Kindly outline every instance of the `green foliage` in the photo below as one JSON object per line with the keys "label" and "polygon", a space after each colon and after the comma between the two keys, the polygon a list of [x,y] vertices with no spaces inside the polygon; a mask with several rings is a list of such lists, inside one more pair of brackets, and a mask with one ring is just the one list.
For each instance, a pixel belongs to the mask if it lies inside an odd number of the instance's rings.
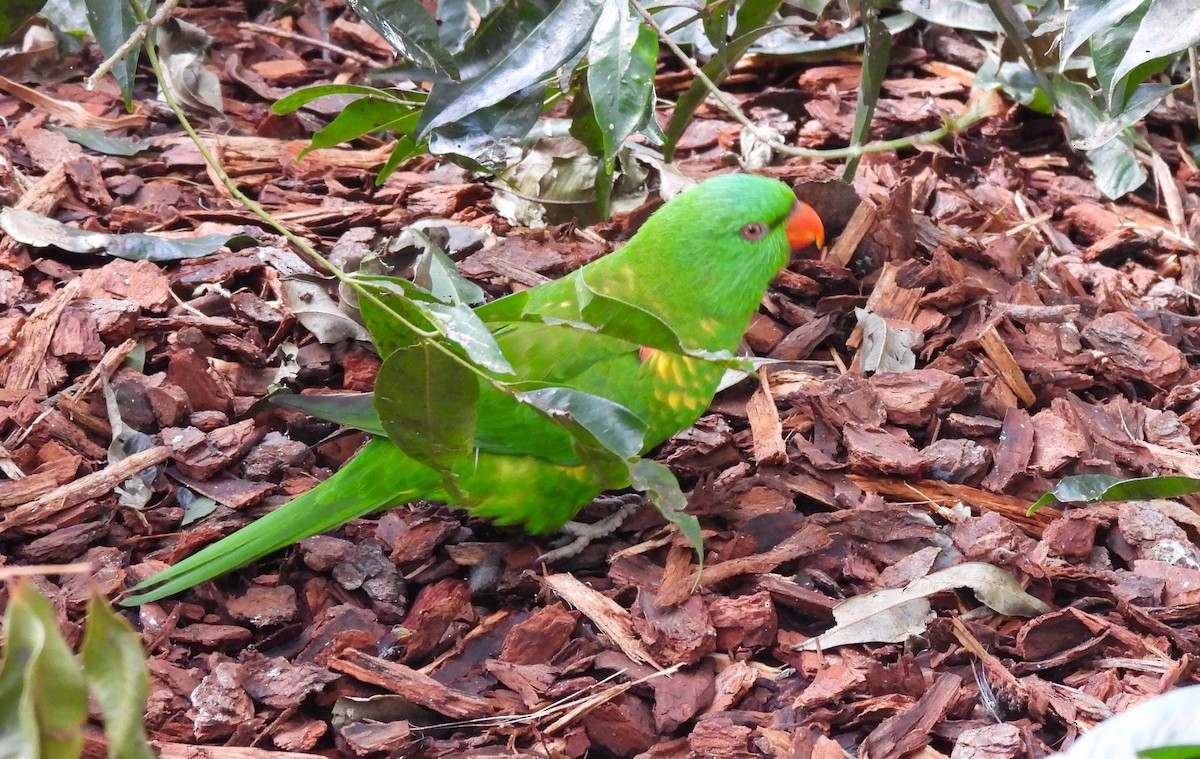
{"label": "green foliage", "polygon": [[1145,749],[1138,751],[1137,756],[1143,759],[1200,759],[1200,745],[1178,745]]}
{"label": "green foliage", "polygon": [[1200,479],[1174,475],[1166,475],[1127,479],[1097,474],[1066,477],[1060,481],[1054,490],[1038,499],[1027,511],[1031,514],[1044,506],[1058,501],[1069,502],[1120,501],[1129,500],[1166,499],[1200,493]]}
{"label": "green foliage", "polygon": [[83,749],[83,727],[88,715],[89,693],[102,712],[111,759],[149,759],[153,757],[142,722],[150,682],[137,636],[127,621],[115,615],[103,597],[95,596],[89,602],[80,661],[76,659],[62,635],[49,602],[26,581],[11,584],[6,614],[3,662],[0,666],[0,756],[22,759],[76,759]]}
{"label": "green foliage", "polygon": [[[1055,2],[1045,2],[1031,14],[1026,5],[988,0],[1007,37],[1008,46],[993,52],[976,77],[976,86],[1001,89],[1025,106],[1046,114],[1058,109],[1065,119],[1074,148],[1083,152],[1095,175],[1097,186],[1113,199],[1139,188],[1148,178],[1137,155],[1151,149],[1132,127],[1183,83],[1148,81],[1165,75],[1185,50],[1200,43],[1200,5],[1178,0],[1109,0],[1091,3],[1072,3],[1065,11]],[[1086,49],[1086,59],[1076,55]]]}
{"label": "green foliage", "polygon": [[[434,83],[425,102],[422,93],[362,89],[363,105],[351,105],[313,139],[316,148],[382,130],[400,135],[400,142],[379,176],[380,182],[404,159],[428,150],[495,173],[511,161],[510,146],[532,142],[531,132],[540,114],[564,95],[570,97],[570,134],[582,142],[595,160],[593,210],[600,219],[608,215],[626,140],[638,132],[661,144],[663,159],[670,161],[689,121],[711,91],[699,77],[677,101],[662,133],[653,117],[655,68],[660,40],[632,3],[591,0],[517,0],[479,5],[481,19],[473,30],[460,0],[444,0],[432,16],[418,0],[357,0],[351,5],[408,60],[390,74]],[[898,14],[886,0],[862,3],[858,26],[828,39],[813,39],[790,17],[782,24],[780,0],[710,0],[700,9],[662,2],[645,2],[672,39],[702,56],[704,74],[718,86],[745,54],[814,55],[861,44],[864,64],[850,145],[864,145],[889,61],[893,35],[911,25],[916,18],[973,33],[993,51],[978,73],[976,85],[999,89],[1034,111],[1063,113],[1075,147],[1084,153],[1104,194],[1117,198],[1147,181],[1137,155],[1150,149],[1132,128],[1181,83],[1148,81],[1168,73],[1181,52],[1200,43],[1200,6],[1180,0],[1109,0],[1093,3],[1011,3],[1006,0],[901,0]],[[283,113],[316,96],[351,90],[317,87],[281,101],[276,108]],[[792,4],[814,15],[830,12],[826,2]],[[853,177],[858,158],[849,159],[844,176]]]}
{"label": "green foliage", "polygon": [[[736,15],[736,25],[728,39],[721,39],[719,35],[713,34],[717,39],[709,38],[717,48],[716,53],[702,69],[709,79],[719,85],[732,70],[734,65],[750,48],[756,39],[769,30],[768,22],[780,6],[780,0],[745,0],[740,6]],[[696,78],[687,91],[676,103],[666,130],[666,136],[663,153],[667,161],[671,160],[676,146],[693,114],[709,93],[705,84]]]}
{"label": "green foliage", "polygon": [[7,41],[10,36],[27,21],[35,16],[45,4],[47,0],[10,0],[0,6],[0,43]]}
{"label": "green foliage", "polygon": [[399,138],[377,180],[381,183],[402,161],[426,151],[428,145],[416,143],[410,136],[426,97],[423,92],[389,90],[353,84],[321,85],[302,89],[276,102],[272,109],[279,114],[288,114],[321,97],[354,95],[359,97],[345,108],[327,125],[314,135],[309,145],[297,157],[302,157],[311,150],[335,146],[381,130],[389,130],[398,134]]}
{"label": "green foliage", "polygon": [[[871,120],[880,94],[891,54],[892,39],[891,34],[879,18],[876,8],[868,3],[863,9],[862,25],[865,37],[862,73],[858,94],[851,143],[856,146],[864,144],[869,140]],[[842,179],[850,184],[857,169],[858,159],[854,158],[847,162]]]}
{"label": "green foliage", "polygon": [[115,614],[107,600],[95,593],[88,602],[85,633],[80,650],[85,680],[90,694],[100,706],[111,759],[149,759],[154,756],[147,742],[143,721],[143,716],[150,686],[144,655],[137,634],[125,619]]}
{"label": "green foliage", "polygon": [[[130,37],[139,24],[129,0],[84,0],[89,25],[98,45],[105,57],[113,55]],[[133,112],[133,88],[138,59],[136,52],[126,56],[113,67],[112,72],[120,87],[128,111]],[[152,14],[154,2],[145,2],[143,6]]]}

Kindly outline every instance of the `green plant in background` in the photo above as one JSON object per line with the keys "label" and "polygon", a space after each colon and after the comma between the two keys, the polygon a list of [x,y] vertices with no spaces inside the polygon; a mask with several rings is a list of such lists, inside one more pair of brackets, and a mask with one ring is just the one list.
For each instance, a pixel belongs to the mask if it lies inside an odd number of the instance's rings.
{"label": "green plant in background", "polygon": [[[627,151],[627,138],[639,133],[670,162],[685,127],[706,97],[713,96],[743,122],[746,118],[716,89],[740,59],[749,54],[793,57],[816,56],[860,46],[863,52],[863,72],[849,148],[815,152],[772,143],[776,152],[815,158],[848,159],[844,178],[852,177],[867,140],[895,35],[920,20],[973,34],[991,53],[977,75],[977,86],[998,88],[1032,110],[1062,113],[1075,148],[1084,153],[1102,191],[1114,198],[1140,187],[1148,176],[1138,157],[1150,148],[1133,127],[1187,79],[1180,61],[1200,43],[1200,6],[1187,0],[1112,0],[1067,4],[1054,0],[1013,3],[1009,0],[864,0],[843,21],[844,6],[821,0],[711,0],[698,8],[665,2],[578,0],[440,0],[432,14],[420,0],[348,0],[349,6],[393,46],[403,61],[374,77],[393,86],[323,85],[305,88],[275,104],[276,112],[287,113],[328,94],[357,98],[314,137],[313,147],[330,146],[376,132],[394,133],[399,139],[377,178],[381,183],[404,159],[430,152],[495,174],[507,169],[547,131],[538,126],[547,110],[566,97],[570,102],[562,127],[548,132],[575,136],[594,158],[581,177],[577,160],[558,157],[543,159],[563,166],[562,178],[549,171],[540,181],[521,183],[525,191],[570,203],[593,202],[593,217],[606,217],[612,210],[614,188],[623,170],[641,176],[634,164],[646,156]],[[661,40],[698,74],[674,106],[664,131],[654,119],[654,73]],[[112,54],[139,26],[127,0],[84,0],[95,37],[106,55]],[[129,104],[137,57],[130,55],[112,69]],[[813,38],[811,22],[818,17],[845,24],[847,30],[828,39]],[[21,22],[37,4],[0,10],[0,28]],[[913,137],[909,145],[966,127],[968,118],[939,133]],[[907,143],[894,141],[872,149],[894,149]],[[433,83],[427,93],[415,83]]]}
{"label": "green plant in background", "polygon": [[74,759],[82,753],[89,695],[102,714],[110,759],[151,759],[154,755],[147,741],[142,719],[150,684],[144,654],[132,626],[114,613],[103,596],[95,595],[89,600],[85,620],[85,632],[78,659],[60,633],[52,606],[27,580],[10,583],[4,623],[3,660],[0,664],[0,756],[16,759]]}
{"label": "green plant in background", "polygon": [[1173,83],[1171,73],[1190,57],[1193,81],[1196,76],[1194,56],[1183,55],[1200,43],[1200,5],[1186,0],[1108,0],[1101,2],[1072,3],[1064,9],[1057,1],[1030,5],[989,0],[995,24],[986,30],[1004,34],[1005,45],[991,45],[992,52],[976,78],[977,86],[999,88],[1027,107],[1043,113],[1062,112],[1074,148],[1083,152],[1095,175],[1096,184],[1109,198],[1117,198],[1140,187],[1148,178],[1138,156],[1152,151],[1133,127],[1187,80],[1182,74]]}
{"label": "green plant in background", "polygon": [[1178,475],[1159,475],[1137,478],[1121,478],[1109,475],[1087,474],[1065,477],[1059,482],[1053,491],[1044,495],[1029,507],[1028,513],[1032,514],[1043,507],[1058,502],[1083,502],[1169,499],[1200,493],[1200,479]]}
{"label": "green plant in background", "polygon": [[1137,755],[1142,759],[1200,759],[1200,745],[1181,745],[1177,746],[1169,746],[1140,750]]}

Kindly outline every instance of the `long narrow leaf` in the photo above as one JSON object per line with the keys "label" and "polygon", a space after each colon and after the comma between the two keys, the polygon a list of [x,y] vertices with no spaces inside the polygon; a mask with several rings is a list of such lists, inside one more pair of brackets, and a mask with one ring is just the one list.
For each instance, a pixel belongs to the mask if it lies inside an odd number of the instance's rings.
{"label": "long narrow leaf", "polygon": [[562,0],[528,34],[497,56],[491,68],[477,79],[458,85],[437,83],[431,93],[416,129],[416,139],[423,139],[435,128],[462,119],[470,114],[498,103],[511,95],[546,79],[561,66],[576,55],[590,38],[600,9],[598,0]]}
{"label": "long narrow leaf", "polygon": [[[866,40],[854,121],[851,138],[851,146],[859,146],[869,141],[871,123],[890,59],[892,44],[891,33],[879,19],[877,11],[869,6],[864,9],[862,20]],[[854,157],[847,161],[843,176],[843,181],[852,182],[860,158]]]}
{"label": "long narrow leaf", "polygon": [[110,759],[151,759],[155,756],[148,743],[143,721],[150,684],[144,655],[137,635],[128,621],[114,613],[107,600],[94,593],[88,604],[86,630],[80,649],[88,688],[102,712]]}
{"label": "long narrow leaf", "polygon": [[444,48],[439,39],[437,24],[419,0],[347,0],[347,4],[370,26],[381,35],[402,55],[420,66],[430,67],[455,80],[459,77],[457,66],[451,54]]}
{"label": "long narrow leaf", "polygon": [[[745,53],[759,36],[768,30],[767,21],[779,8],[780,0],[747,0],[738,11],[736,28],[729,43],[714,56],[702,69],[709,79],[718,85],[727,77],[734,65]],[[665,132],[667,138],[663,148],[664,156],[668,161],[673,159],[675,148],[693,114],[709,93],[704,83],[698,79],[693,81],[688,91],[679,98]]]}

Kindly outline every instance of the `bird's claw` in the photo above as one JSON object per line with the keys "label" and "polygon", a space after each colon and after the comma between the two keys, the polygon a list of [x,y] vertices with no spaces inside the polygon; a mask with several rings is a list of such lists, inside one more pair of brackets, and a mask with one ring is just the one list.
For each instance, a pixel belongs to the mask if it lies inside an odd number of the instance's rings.
{"label": "bird's claw", "polygon": [[642,503],[642,496],[635,494],[612,496],[598,496],[591,503],[615,509],[613,513],[597,522],[590,524],[573,521],[565,522],[560,531],[562,535],[574,537],[567,543],[544,553],[536,559],[536,563],[548,563],[576,556],[594,540],[608,535],[615,531]]}

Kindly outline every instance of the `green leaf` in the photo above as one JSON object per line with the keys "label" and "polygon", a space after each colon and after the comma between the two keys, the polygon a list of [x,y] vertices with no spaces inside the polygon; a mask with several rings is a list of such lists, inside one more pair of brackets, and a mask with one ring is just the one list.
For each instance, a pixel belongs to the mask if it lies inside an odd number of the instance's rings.
{"label": "green leaf", "polygon": [[422,154],[428,151],[428,147],[425,143],[417,144],[409,136],[405,135],[400,137],[388,158],[376,176],[376,185],[381,186],[386,180],[404,161]]}
{"label": "green leaf", "polygon": [[[701,68],[711,81],[719,85],[758,37],[769,30],[767,22],[780,6],[780,0],[746,0],[738,10],[736,26],[731,41]],[[664,158],[668,161],[673,160],[675,148],[694,112],[709,94],[705,83],[696,78],[685,94],[678,99],[665,132],[667,137],[664,146]]]}
{"label": "green leaf", "polygon": [[87,685],[103,716],[109,759],[152,759],[155,755],[148,744],[143,722],[149,688],[149,678],[144,654],[137,635],[127,620],[115,614],[104,597],[95,592],[89,601],[85,634],[81,646],[81,653]]}
{"label": "green leaf", "polygon": [[457,65],[451,55],[441,44],[436,23],[419,0],[347,0],[347,4],[373,29],[386,39],[399,54],[419,65],[433,69],[450,78],[457,80],[459,75]]}
{"label": "green leaf", "polygon": [[451,123],[441,125],[433,130],[428,138],[429,152],[434,155],[456,155],[467,159],[481,170],[495,171],[507,165],[509,149],[529,137],[543,111],[546,100],[546,87],[539,83],[518,91],[495,104],[473,112]]}
{"label": "green leaf", "polygon": [[[291,113],[308,104],[323,97],[341,95],[357,95],[382,99],[402,100],[417,107],[426,97],[422,92],[389,90],[355,84],[333,84],[329,85],[318,85],[302,88],[279,100],[272,105],[272,111],[281,115]],[[403,97],[398,96],[402,91]]]}
{"label": "green leaf", "polygon": [[[851,138],[851,146],[859,146],[869,141],[871,122],[890,60],[892,37],[886,26],[880,21],[876,10],[869,5],[864,7],[862,19],[866,42]],[[860,157],[854,157],[847,161],[842,180],[849,182],[853,180]]]}
{"label": "green leaf", "polygon": [[1145,749],[1138,751],[1137,756],[1143,759],[1200,759],[1200,745],[1177,745]]}
{"label": "green leaf", "polygon": [[[516,394],[516,399],[535,407],[560,424],[568,417],[604,448],[622,459],[630,459],[638,455],[643,449],[646,430],[646,424],[631,411],[623,406],[600,396],[564,387],[550,387]],[[565,424],[569,431],[573,424]]]}
{"label": "green leaf", "polygon": [[140,141],[122,137],[111,136],[99,128],[79,128],[52,124],[47,125],[47,129],[64,134],[68,139],[96,152],[107,155],[132,156],[152,148],[150,141]]}
{"label": "green leaf", "polygon": [[387,356],[396,350],[411,347],[420,337],[402,322],[401,318],[425,332],[435,331],[459,347],[475,363],[489,371],[499,374],[511,374],[513,370],[488,328],[471,308],[464,305],[454,306],[438,301],[412,283],[398,278],[354,275],[356,280],[370,289],[376,298],[383,302],[382,307],[369,298],[360,298],[359,305],[363,318],[381,356]]}
{"label": "green leaf", "polygon": [[164,262],[205,256],[235,241],[258,242],[249,237],[212,234],[191,238],[172,238],[144,233],[108,234],[80,229],[30,211],[13,208],[5,208],[0,211],[0,227],[17,241],[36,247],[55,247],[77,253],[101,253],[130,260],[146,260],[156,262]]}
{"label": "green leaf", "polygon": [[702,533],[698,519],[694,516],[686,513],[687,501],[679,486],[678,481],[670,470],[661,464],[649,459],[642,459],[630,466],[631,483],[634,489],[645,493],[666,520],[676,525],[697,554],[698,561],[697,584],[704,565],[704,554]]}
{"label": "green leaf", "polygon": [[[783,56],[808,56],[817,57],[840,51],[853,49],[865,44],[865,30],[860,26],[824,39],[815,39],[808,35],[799,34],[783,41],[776,41],[776,34],[761,40],[750,48],[750,52],[757,54]],[[919,19],[912,13],[897,13],[881,19],[890,32],[894,36],[913,27]]]}
{"label": "green leaf", "polygon": [[1140,121],[1169,95],[1184,84],[1167,84],[1149,83],[1139,85],[1125,106],[1125,110],[1099,124],[1094,132],[1082,139],[1074,141],[1072,145],[1076,150],[1093,150],[1103,146],[1123,131]]}
{"label": "green leaf", "polygon": [[987,3],[974,0],[941,0],[931,3],[926,0],[901,0],[900,7],[904,10],[917,16],[930,23],[955,29],[989,33],[998,33],[1002,31],[1002,27]]}
{"label": "green leaf", "polygon": [[1040,66],[1029,43],[1031,35],[1026,20],[1028,13],[1023,5],[1013,3],[1008,0],[987,0],[987,3],[1008,39],[1008,43],[1012,45],[1036,82],[1038,87],[1045,91],[1052,101],[1056,98],[1052,83]]}
{"label": "green leaf", "polygon": [[419,116],[419,111],[414,109],[412,105],[394,98],[363,97],[350,103],[326,126],[314,134],[309,145],[297,155],[297,160],[313,150],[331,147],[377,131],[390,130],[406,135],[413,129]]}
{"label": "green leaf", "polygon": [[0,756],[16,759],[77,759],[83,747],[82,727],[87,718],[87,696],[83,672],[58,628],[54,613],[48,601],[27,581],[12,584],[5,619],[4,659],[0,667]]}
{"label": "green leaf", "polygon": [[705,36],[713,47],[719,49],[726,43],[729,30],[730,18],[733,3],[729,0],[716,0],[707,4],[703,9],[701,18]]}
{"label": "green leaf", "polygon": [[1145,0],[1110,0],[1106,2],[1073,4],[1065,16],[1059,43],[1059,70],[1064,71],[1070,57],[1083,43],[1104,30],[1118,25],[1125,17],[1145,4]]}
{"label": "green leaf", "polygon": [[658,51],[658,37],[632,13],[626,1],[606,2],[597,23],[587,55],[587,90],[600,140],[600,158],[607,174],[612,174],[615,164],[615,156],[627,138],[638,130],[651,115],[654,90],[653,83]]}
{"label": "green leaf", "polygon": [[1000,62],[999,58],[993,55],[987,58],[976,74],[974,85],[984,90],[1000,89],[1017,102],[1039,113],[1051,115],[1054,111],[1054,102],[1048,93],[1024,64],[1016,61]]}
{"label": "green leaf", "polygon": [[45,4],[46,0],[8,0],[0,9],[0,43],[7,41],[10,36],[27,21],[35,16]]}
{"label": "green leaf", "polygon": [[472,362],[492,373],[502,375],[512,375],[514,370],[500,348],[491,332],[470,307],[463,305],[450,306],[439,303],[419,304],[423,311],[431,316],[440,333],[463,349]]}
{"label": "green leaf", "polygon": [[477,377],[464,365],[426,341],[394,352],[384,360],[376,380],[375,403],[383,426],[393,443],[411,457],[440,471],[447,471],[450,459],[468,457],[474,443],[479,386]]}
{"label": "green leaf", "polygon": [[218,505],[217,501],[211,497],[199,495],[187,488],[181,486],[176,489],[175,496],[176,503],[183,508],[183,516],[180,522],[180,526],[186,526],[199,520],[215,511]]}
{"label": "green leaf", "polygon": [[[1147,174],[1138,161],[1133,145],[1127,137],[1119,135],[1096,150],[1085,151],[1088,161],[1095,175],[1095,184],[1107,197],[1115,199],[1140,187],[1147,180]],[[1054,77],[1058,107],[1063,111],[1071,139],[1080,140],[1098,131],[1106,119],[1086,87],[1057,73]]]}
{"label": "green leaf", "polygon": [[455,122],[475,112],[496,104],[513,94],[545,80],[566,62],[575,56],[589,39],[600,9],[599,0],[562,0],[527,33],[494,55],[492,65],[479,77],[459,84],[435,83],[417,126],[415,138],[422,139],[437,127]]}
{"label": "green leaf", "polygon": [[424,242],[425,248],[414,263],[414,283],[425,290],[442,303],[453,305],[473,305],[486,301],[486,294],[480,287],[460,275],[454,263],[439,246],[418,230],[410,228],[419,241]]}
{"label": "green leaf", "polygon": [[1123,479],[1107,475],[1096,474],[1067,477],[1060,481],[1052,492],[1044,495],[1028,509],[1029,514],[1044,506],[1059,501],[1072,502],[1116,501],[1175,498],[1200,492],[1200,479],[1176,475],[1163,475],[1138,478]]}
{"label": "green leaf", "polygon": [[427,315],[418,309],[412,299],[421,295],[411,283],[395,278],[355,274],[350,275],[368,289],[373,297],[358,297],[358,305],[364,323],[380,356],[386,357],[396,351],[414,346],[422,337],[415,331],[434,332],[436,328]]}
{"label": "green leaf", "polygon": [[336,393],[309,395],[277,394],[269,398],[272,404],[297,411],[322,419],[380,436],[387,435],[375,407],[374,393]]}
{"label": "green leaf", "polygon": [[460,52],[470,38],[478,19],[489,17],[501,0],[474,0],[470,3],[459,0],[438,0],[435,16],[438,25],[439,37],[443,45],[451,52]]}
{"label": "green leaf", "polygon": [[[93,35],[105,58],[114,54],[131,36],[138,26],[137,19],[128,0],[84,0],[89,24]],[[133,112],[133,88],[141,46],[134,46],[130,52],[112,68],[112,73],[117,81],[122,93],[127,111]],[[153,3],[149,3],[148,12],[153,16]]]}
{"label": "green leaf", "polygon": [[[1130,44],[1144,16],[1148,6],[1143,6],[1132,13],[1120,23],[1097,31],[1090,40],[1090,58],[1101,92],[1114,92],[1107,100],[1107,106],[1101,110],[1112,112],[1122,110],[1128,95],[1140,80],[1130,82],[1132,75],[1123,77],[1116,72],[1128,52]],[[1166,59],[1155,59],[1157,67],[1161,67]]]}
{"label": "green leaf", "polygon": [[1114,72],[1112,81],[1106,91],[1107,98],[1111,108],[1121,78],[1154,59],[1170,56],[1200,43],[1200,5],[1192,0],[1150,0],[1148,8],[1129,44],[1125,56]]}

